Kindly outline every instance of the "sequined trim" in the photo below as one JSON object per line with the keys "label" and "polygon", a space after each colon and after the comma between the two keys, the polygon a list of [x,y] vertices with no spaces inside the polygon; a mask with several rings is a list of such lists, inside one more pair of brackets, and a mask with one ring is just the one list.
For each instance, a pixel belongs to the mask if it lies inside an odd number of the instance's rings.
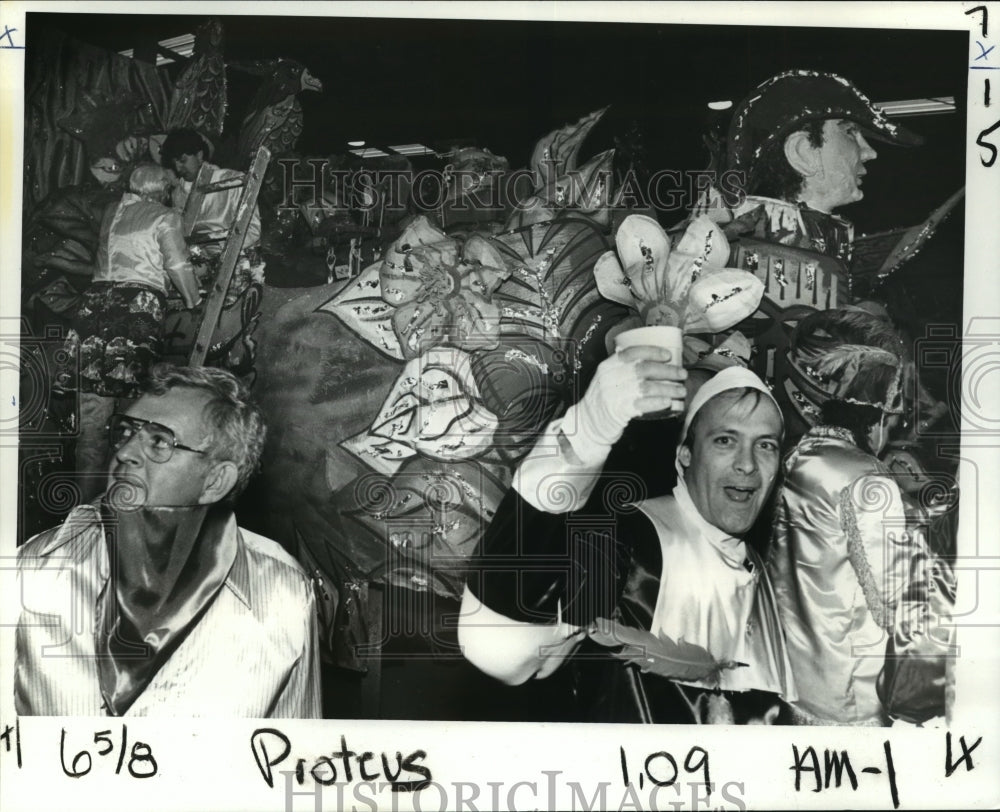
{"label": "sequined trim", "polygon": [[866,554],[858,527],[856,515],[849,491],[845,486],[840,495],[841,525],[847,537],[848,558],[858,578],[868,607],[876,623],[883,629],[890,629],[892,625],[886,605],[878,591],[876,581]]}

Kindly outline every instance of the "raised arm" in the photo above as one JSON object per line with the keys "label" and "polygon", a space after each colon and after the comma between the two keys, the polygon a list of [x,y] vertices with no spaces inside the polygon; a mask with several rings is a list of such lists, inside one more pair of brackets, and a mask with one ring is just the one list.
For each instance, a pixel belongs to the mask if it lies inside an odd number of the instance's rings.
{"label": "raised arm", "polygon": [[585,627],[597,617],[609,617],[615,608],[628,567],[631,546],[643,534],[655,533],[650,522],[613,495],[622,490],[623,474],[603,471],[604,462],[631,418],[644,412],[683,407],[685,371],[669,363],[669,352],[652,347],[634,347],[603,361],[583,398],[564,417],[550,424],[515,474],[514,481],[485,534],[464,593],[458,636],[466,657],[486,673],[510,685],[550,675],[585,637]]}

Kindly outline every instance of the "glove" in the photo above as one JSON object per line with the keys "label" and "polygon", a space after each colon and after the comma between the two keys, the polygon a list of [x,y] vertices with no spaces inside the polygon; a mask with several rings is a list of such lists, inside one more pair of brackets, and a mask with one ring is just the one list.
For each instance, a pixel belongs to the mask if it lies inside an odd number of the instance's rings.
{"label": "glove", "polygon": [[602,464],[615,442],[619,440],[630,420],[644,413],[668,409],[683,411],[684,405],[686,371],[680,368],[680,359],[662,360],[670,354],[661,348],[636,346],[616,353],[601,363],[583,398],[568,410],[561,423],[562,431],[580,460],[586,464]]}

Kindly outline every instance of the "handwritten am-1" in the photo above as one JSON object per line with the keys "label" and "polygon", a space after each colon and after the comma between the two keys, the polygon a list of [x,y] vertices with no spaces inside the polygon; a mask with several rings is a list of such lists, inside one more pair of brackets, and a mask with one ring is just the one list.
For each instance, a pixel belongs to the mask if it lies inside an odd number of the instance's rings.
{"label": "handwritten am-1", "polygon": [[[795,791],[810,789],[814,793],[849,786],[852,791],[857,791],[860,783],[859,773],[863,776],[867,775],[880,776],[886,781],[894,809],[899,809],[900,799],[890,740],[884,740],[881,755],[876,762],[860,767],[861,761],[856,755],[853,761],[847,750],[824,749],[822,760],[816,748],[809,746],[800,751],[797,745],[792,744],[793,764],[788,768],[795,773]],[[944,776],[949,779],[963,765],[966,771],[974,770],[975,766],[972,754],[982,741],[981,736],[969,746],[964,735],[959,737],[958,748],[954,748],[952,732],[947,731],[945,741]],[[960,747],[961,755],[955,759]]]}
{"label": "handwritten am-1", "polygon": [[122,723],[120,732],[109,729],[95,732],[84,748],[79,750],[73,755],[74,746],[67,746],[67,729],[62,727],[60,739],[60,761],[64,774],[73,778],[81,778],[89,774],[95,766],[114,764],[114,774],[119,776],[124,768],[131,777],[139,779],[150,778],[157,774],[158,766],[150,745],[140,741],[133,742],[130,748],[127,726]]}

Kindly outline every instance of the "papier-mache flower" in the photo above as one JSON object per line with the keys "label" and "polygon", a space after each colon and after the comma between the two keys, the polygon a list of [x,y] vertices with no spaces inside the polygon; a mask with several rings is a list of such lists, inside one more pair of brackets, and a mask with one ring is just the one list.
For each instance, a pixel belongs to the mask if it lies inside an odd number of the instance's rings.
{"label": "papier-mache flower", "polygon": [[599,291],[607,298],[632,308],[636,312],[635,325],[669,325],[679,327],[686,333],[718,333],[733,326],[752,314],[758,307],[764,291],[763,283],[751,273],[725,267],[729,257],[729,244],[721,230],[706,215],[695,218],[672,250],[669,238],[657,221],[647,216],[634,214],[624,219],[616,234],[616,252],[606,252],[596,263],[594,272]]}
{"label": "papier-mache flower", "polygon": [[421,215],[412,222],[389,249],[380,267],[379,276],[381,294],[384,301],[395,308],[391,315],[392,325],[404,357],[416,357],[423,349],[448,342],[464,349],[494,348],[499,340],[500,309],[491,301],[492,294],[511,273],[499,253],[484,236],[473,235],[464,241],[448,237]]}

